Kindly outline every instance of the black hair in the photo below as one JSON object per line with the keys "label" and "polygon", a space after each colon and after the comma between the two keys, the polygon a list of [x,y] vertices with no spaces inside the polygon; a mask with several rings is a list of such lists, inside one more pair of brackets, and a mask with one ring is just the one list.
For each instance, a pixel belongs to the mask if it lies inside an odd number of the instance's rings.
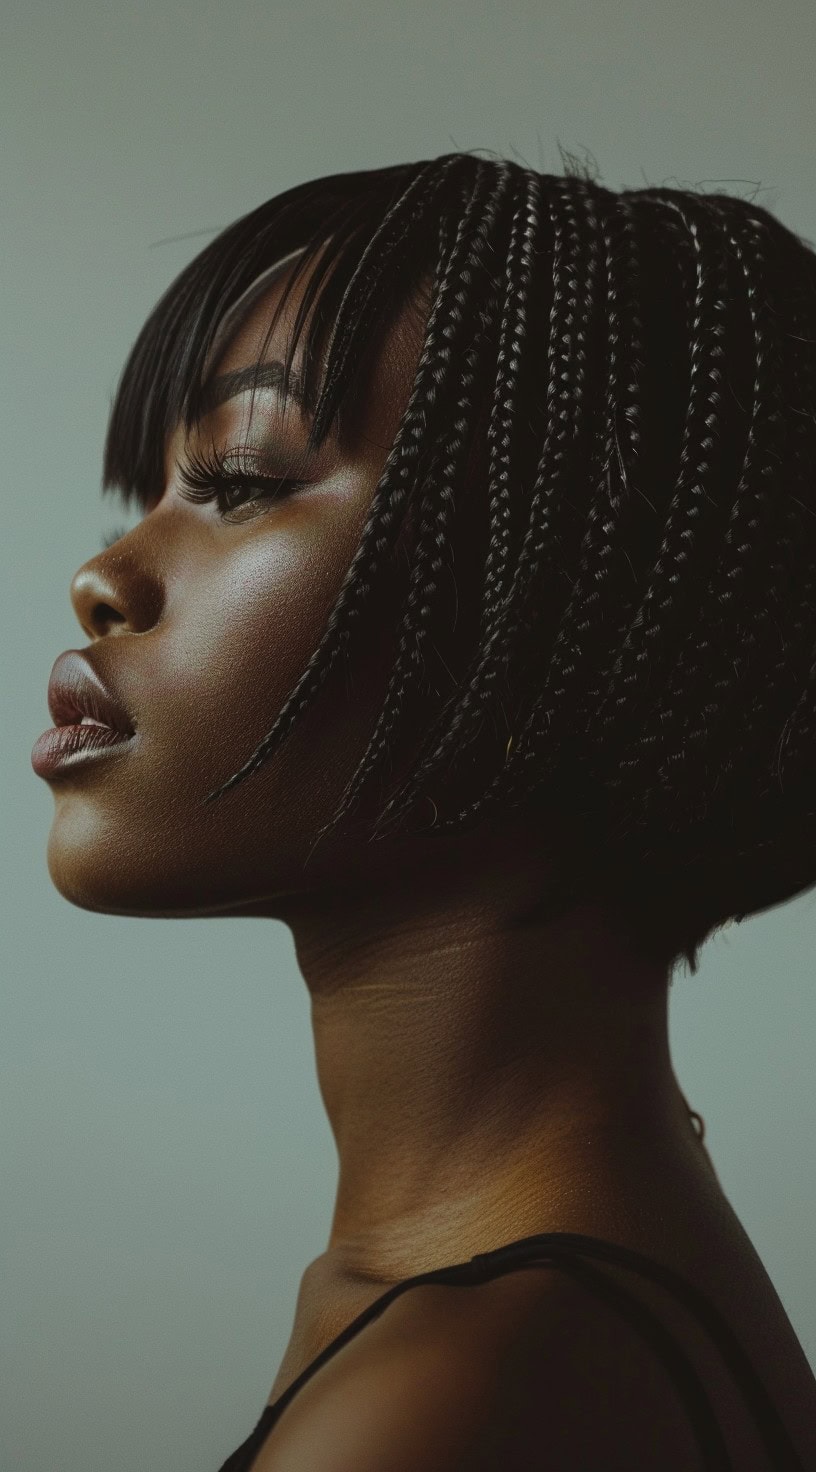
{"label": "black hair", "polygon": [[[556,914],[592,893],[610,901],[645,952],[671,966],[682,955],[696,972],[699,947],[715,928],[787,900],[816,882],[816,813],[813,746],[816,663],[816,253],[753,200],[665,186],[611,191],[581,169],[548,176],[512,161],[460,152],[409,164],[324,177],[289,189],[228,227],[184,269],[147,320],[127,360],[113,405],[105,450],[104,486],[147,506],[162,489],[166,435],[200,416],[210,351],[227,313],[264,270],[301,249],[272,324],[305,271],[314,265],[288,345],[283,392],[310,308],[302,368],[313,449],[354,405],[364,354],[427,280],[432,282],[415,380],[351,564],[318,645],[264,740],[243,766],[205,800],[215,800],[255,771],[283,741],[365,626],[364,610],[410,520],[410,569],[390,681],[370,741],[327,832],[387,765],[411,700],[425,712],[416,759],[382,806],[370,836],[392,833],[430,796],[436,834],[473,827],[489,813],[517,808],[562,825],[558,880],[542,899],[543,911]],[[473,550],[478,504],[487,530],[478,550],[478,631],[445,699],[433,705],[425,660],[442,639],[445,572]],[[471,455],[482,434],[487,469],[475,494]]]}

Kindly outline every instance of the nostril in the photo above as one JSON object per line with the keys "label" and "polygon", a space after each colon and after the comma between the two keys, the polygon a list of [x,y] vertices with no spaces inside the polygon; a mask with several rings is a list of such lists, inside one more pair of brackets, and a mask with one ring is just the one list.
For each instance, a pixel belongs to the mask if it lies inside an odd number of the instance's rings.
{"label": "nostril", "polygon": [[125,615],[108,604],[100,603],[94,609],[92,616],[92,624],[94,632],[107,632],[111,627],[125,622]]}

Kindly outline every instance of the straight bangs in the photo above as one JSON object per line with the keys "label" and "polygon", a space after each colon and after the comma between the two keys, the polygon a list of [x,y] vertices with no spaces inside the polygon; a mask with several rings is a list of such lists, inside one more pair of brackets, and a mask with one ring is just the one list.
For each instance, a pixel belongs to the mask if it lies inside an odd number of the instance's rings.
{"label": "straight bangs", "polygon": [[[446,181],[454,187],[447,206],[457,213],[462,207],[462,154],[424,162],[323,177],[295,187],[275,197],[225,229],[179,274],[148,317],[127,359],[112,404],[104,450],[102,490],[116,493],[123,505],[146,510],[164,492],[166,438],[182,423],[188,432],[202,416],[213,351],[224,345],[224,328],[237,329],[244,297],[254,298],[253,286],[291,256],[294,264],[281,299],[270,322],[255,367],[260,368],[268,341],[292,291],[316,262],[298,310],[287,350],[280,395],[289,398],[293,359],[312,307],[299,379],[300,411],[310,420],[309,450],[318,449],[336,422],[355,409],[363,356],[419,291],[423,278],[435,273],[444,244],[438,212],[428,208]],[[330,343],[321,378],[320,366],[328,338]]]}

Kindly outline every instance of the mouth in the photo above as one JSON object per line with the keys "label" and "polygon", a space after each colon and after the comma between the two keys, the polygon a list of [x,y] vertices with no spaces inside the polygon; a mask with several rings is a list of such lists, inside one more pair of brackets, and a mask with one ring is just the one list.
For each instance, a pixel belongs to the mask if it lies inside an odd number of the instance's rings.
{"label": "mouth", "polygon": [[37,775],[50,778],[62,770],[70,772],[91,757],[97,758],[106,753],[129,746],[132,738],[101,725],[92,722],[87,724],[72,724],[49,728],[35,742],[31,755],[31,764]]}
{"label": "mouth", "polygon": [[103,681],[89,658],[78,651],[67,651],[55,661],[48,686],[48,706],[54,725],[38,738],[31,753],[31,762],[36,774],[49,778],[64,768],[71,771],[91,757],[97,758],[114,749],[126,746],[135,735],[134,723],[122,704]]}
{"label": "mouth", "polygon": [[54,664],[49,681],[47,696],[49,712],[56,727],[94,725],[130,738],[134,733],[133,722],[121,703],[103,681],[88,657],[77,651],[69,650],[60,656]]}

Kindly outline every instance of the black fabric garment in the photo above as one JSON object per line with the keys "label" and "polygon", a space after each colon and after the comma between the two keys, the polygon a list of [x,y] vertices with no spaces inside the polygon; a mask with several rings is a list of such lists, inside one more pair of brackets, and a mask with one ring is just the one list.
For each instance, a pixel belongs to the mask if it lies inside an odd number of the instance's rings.
{"label": "black fabric garment", "polygon": [[782,1421],[759,1376],[726,1321],[706,1296],[669,1268],[633,1250],[594,1237],[568,1233],[545,1233],[519,1240],[459,1264],[415,1275],[391,1287],[351,1322],[264,1411],[250,1435],[223,1464],[219,1472],[250,1472],[262,1445],[281,1414],[300,1388],[324,1363],[408,1288],[424,1283],[477,1284],[529,1263],[539,1262],[558,1267],[619,1311],[650,1345],[673,1378],[697,1437],[704,1472],[736,1472],[707,1393],[693,1365],[651,1308],[642,1302],[633,1290],[622,1287],[588,1258],[623,1265],[669,1290],[698,1318],[715,1342],[743,1394],[774,1472],[805,1472]]}

